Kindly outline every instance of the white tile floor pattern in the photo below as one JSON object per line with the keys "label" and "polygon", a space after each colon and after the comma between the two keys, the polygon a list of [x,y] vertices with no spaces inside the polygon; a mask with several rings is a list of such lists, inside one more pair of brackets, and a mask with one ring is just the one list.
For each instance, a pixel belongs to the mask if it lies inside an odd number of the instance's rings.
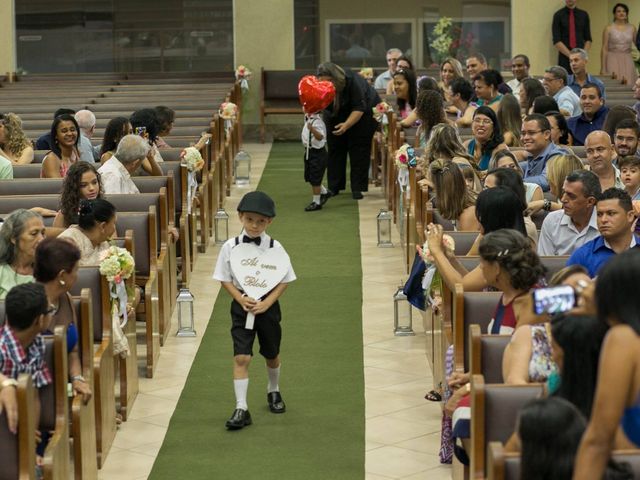
{"label": "white tile floor pattern", "polygon": [[[415,337],[394,337],[393,332],[393,309],[392,296],[400,280],[405,278],[400,247],[381,249],[376,246],[376,215],[384,203],[381,190],[373,188],[360,203],[360,230],[362,246],[363,290],[363,341],[366,411],[366,480],[402,479],[407,480],[438,480],[451,478],[451,467],[439,465],[438,456],[441,409],[439,405],[424,400],[424,393],[431,388],[431,373],[425,357],[426,337],[421,331],[422,322],[419,318],[414,323]],[[163,347],[154,379],[140,378],[140,392],[128,421],[121,425],[105,464],[98,477],[102,480],[131,480],[146,479],[162,444],[169,422],[177,403],[207,324],[219,289],[219,283],[212,280],[211,276],[219,248],[212,242],[206,254],[199,254],[191,282],[191,290],[195,298],[195,326],[198,336],[194,338],[175,337],[177,322],[176,315],[172,320],[171,333]],[[230,235],[240,230],[234,210],[242,195],[257,186],[270,150],[271,144],[247,144],[243,147],[252,157],[252,186],[234,187],[224,207],[230,215]]]}

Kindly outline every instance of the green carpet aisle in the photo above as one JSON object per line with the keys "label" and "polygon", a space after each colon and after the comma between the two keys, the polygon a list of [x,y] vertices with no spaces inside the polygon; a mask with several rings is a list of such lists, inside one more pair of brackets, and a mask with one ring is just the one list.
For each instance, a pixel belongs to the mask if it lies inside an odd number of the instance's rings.
{"label": "green carpet aisle", "polygon": [[302,208],[310,202],[310,189],[302,178],[302,149],[298,143],[274,143],[258,189],[269,193],[276,202],[277,216],[267,231],[283,243],[290,256],[298,278],[285,293],[282,300],[283,315],[282,372],[280,386],[288,411],[282,415],[270,414],[266,402],[266,373],[264,361],[257,353],[257,339],[254,348],[255,356],[251,366],[248,402],[254,424],[236,432],[227,432],[223,424],[235,407],[232,383],[232,351],[229,312],[230,296],[221,291],[161,449],[149,478],[153,480],[174,479],[323,479],[360,480],[364,478],[364,389],[362,347],[360,240],[357,203],[346,193],[330,200],[323,211],[305,213]]}

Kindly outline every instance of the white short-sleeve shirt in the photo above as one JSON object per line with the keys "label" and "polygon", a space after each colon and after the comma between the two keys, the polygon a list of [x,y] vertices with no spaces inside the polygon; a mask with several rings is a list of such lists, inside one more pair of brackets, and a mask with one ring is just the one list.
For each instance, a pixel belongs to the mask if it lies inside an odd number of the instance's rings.
{"label": "white short-sleeve shirt", "polygon": [[140,193],[139,190],[131,178],[130,174],[118,159],[114,156],[113,156],[103,164],[98,170],[101,177],[101,182],[103,189],[106,194],[135,194]]}

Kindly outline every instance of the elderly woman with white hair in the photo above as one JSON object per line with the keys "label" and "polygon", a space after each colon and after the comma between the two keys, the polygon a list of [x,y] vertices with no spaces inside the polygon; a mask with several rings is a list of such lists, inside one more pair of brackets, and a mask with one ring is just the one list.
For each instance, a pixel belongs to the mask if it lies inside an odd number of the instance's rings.
{"label": "elderly woman with white hair", "polygon": [[117,194],[122,193],[126,194],[139,193],[139,190],[131,178],[131,175],[140,167],[142,163],[148,156],[151,147],[145,139],[138,135],[130,134],[123,137],[119,143],[115,155],[106,161],[99,169],[103,189],[106,194]]}

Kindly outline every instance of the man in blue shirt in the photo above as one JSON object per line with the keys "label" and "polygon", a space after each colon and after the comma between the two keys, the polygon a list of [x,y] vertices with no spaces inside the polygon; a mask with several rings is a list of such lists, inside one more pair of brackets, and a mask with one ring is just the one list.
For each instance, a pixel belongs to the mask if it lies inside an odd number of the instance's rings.
{"label": "man in blue shirt", "polygon": [[573,74],[568,76],[567,85],[573,90],[576,95],[580,96],[581,89],[585,84],[590,83],[597,85],[600,89],[602,98],[606,98],[605,86],[601,80],[588,74],[586,67],[588,60],[588,54],[584,49],[578,48],[574,48],[571,52],[569,57],[571,70]]}
{"label": "man in blue shirt", "polygon": [[582,113],[581,109],[579,96],[574,93],[572,89],[567,86],[568,74],[566,70],[560,66],[553,66],[546,69],[545,70],[542,80],[543,85],[548,95],[553,97],[557,104],[560,112],[566,117],[578,115]]}
{"label": "man in blue shirt", "polygon": [[524,148],[528,154],[526,161],[521,163],[524,174],[524,182],[539,184],[543,191],[549,191],[549,184],[547,178],[547,163],[551,157],[567,153],[552,142],[551,137],[551,127],[549,121],[544,115],[538,114],[530,114],[525,117],[522,125],[521,138]]}
{"label": "man in blue shirt", "polygon": [[601,95],[600,90],[596,84],[587,83],[582,88],[580,94],[580,103],[582,110],[582,114],[570,118],[566,121],[574,139],[573,146],[583,146],[588,135],[592,132],[597,130],[601,130],[608,112],[609,108],[604,105],[604,100]]}
{"label": "man in blue shirt", "polygon": [[579,264],[585,267],[592,278],[596,276],[601,267],[614,255],[625,251],[631,248],[640,248],[640,239],[633,234],[632,227],[636,219],[630,195],[625,191],[615,188],[610,188],[602,193],[596,205],[597,213],[597,223],[601,236],[586,243],[572,254],[567,262],[567,266],[575,264]]}

